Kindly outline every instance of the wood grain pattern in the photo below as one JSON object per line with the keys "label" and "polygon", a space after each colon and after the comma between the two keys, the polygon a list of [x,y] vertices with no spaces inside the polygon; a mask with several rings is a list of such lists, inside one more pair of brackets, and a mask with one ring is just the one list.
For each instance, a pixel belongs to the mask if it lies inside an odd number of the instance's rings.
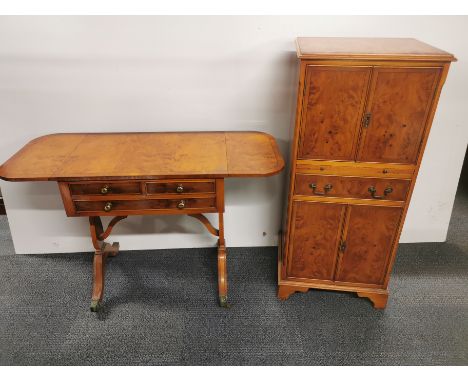
{"label": "wood grain pattern", "polygon": [[437,61],[456,61],[456,59],[452,54],[412,38],[365,38],[323,37],[298,37],[296,41],[298,59],[354,59],[376,60],[387,59]]}
{"label": "wood grain pattern", "polygon": [[378,205],[390,207],[403,207],[407,204],[402,201],[369,199],[334,197],[329,197],[310,195],[311,196],[297,195],[293,195],[292,200],[295,201],[303,201],[318,202],[326,204],[334,204],[357,205],[373,205],[378,206]]}
{"label": "wood grain pattern", "polygon": [[306,90],[304,126],[302,130],[300,148],[298,157],[302,159],[337,159],[350,160],[354,158],[361,118],[364,106],[365,96],[372,67],[352,67],[316,66],[308,65],[306,75]]}
{"label": "wood grain pattern", "polygon": [[356,283],[377,284],[382,284],[386,266],[394,243],[394,239],[400,222],[402,208],[393,207],[371,206],[349,206],[349,215],[347,223],[347,232],[344,233],[343,238],[346,244],[346,248],[343,252],[337,267],[336,280]]}
{"label": "wood grain pattern", "polygon": [[357,293],[359,297],[368,298],[372,303],[375,309],[383,309],[386,307],[388,299],[388,293],[386,290],[384,293],[364,292],[357,292]]}
{"label": "wood grain pattern", "polygon": [[440,68],[374,68],[373,83],[367,110],[371,117],[369,126],[363,130],[363,137],[358,160],[364,162],[416,163],[422,137],[434,95],[435,89],[441,72]]}
{"label": "wood grain pattern", "polygon": [[345,207],[337,204],[331,205],[326,205],[321,203],[309,202],[294,202],[293,213],[293,222],[292,242],[290,250],[291,257],[288,267],[288,276],[297,278],[320,279],[332,279],[335,267],[340,230],[341,223]]}
{"label": "wood grain pattern", "polygon": [[169,182],[168,181],[146,182],[146,189],[148,194],[176,194],[209,193],[215,193],[215,179],[211,180],[199,181],[177,180]]}
{"label": "wood grain pattern", "polygon": [[[216,198],[180,198],[178,199],[158,199],[136,200],[132,201],[126,200],[116,200],[110,199],[106,201],[75,201],[74,204],[76,213],[80,215],[93,212],[99,215],[110,215],[121,214],[125,215],[142,214],[160,214],[165,211],[168,214],[186,214],[193,209],[202,209],[206,212],[216,212]],[[105,211],[104,208],[110,202],[112,206],[109,211]],[[178,207],[181,202],[185,206],[181,208]]]}
{"label": "wood grain pattern", "polygon": [[185,177],[196,178],[207,177],[211,178],[265,176],[276,174],[284,168],[284,162],[274,138],[267,134],[258,132],[179,132],[175,133],[149,133],[55,134],[42,137],[33,140],[0,167],[0,178],[12,181],[53,180],[90,180],[159,179],[167,177],[180,178]]}
{"label": "wood grain pattern", "polygon": [[[299,38],[297,43],[299,62],[299,79],[295,127],[291,148],[290,182],[286,213],[283,225],[282,242],[278,264],[278,297],[285,299],[296,290],[301,291],[313,288],[353,292],[372,301],[375,308],[381,309],[386,306],[388,295],[387,288],[396,254],[398,241],[401,232],[437,105],[451,62],[456,59],[451,54],[412,39]],[[329,158],[303,158],[298,154],[303,143],[301,134],[307,122],[305,115],[308,94],[306,70],[312,66],[352,68],[357,67],[370,67],[372,72],[364,101],[365,105],[354,158],[344,160],[340,152]],[[340,225],[340,249],[333,277],[308,278],[307,273],[312,274],[316,271],[313,262],[303,268],[298,277],[289,273],[289,269],[294,268],[294,246],[301,241],[296,239],[296,203],[321,203],[330,209],[343,208],[345,212]],[[371,178],[375,179],[377,196],[387,182],[396,182],[393,199],[367,199],[359,183]],[[324,195],[320,195],[327,180],[335,179],[339,186],[334,186]],[[308,193],[308,182],[316,180],[318,193]],[[305,224],[301,229],[301,238],[308,237],[308,229]],[[345,177],[357,179],[352,185],[341,179]],[[312,134],[319,134],[319,128],[309,125],[308,129],[318,129]],[[356,129],[352,123],[345,135]],[[329,257],[336,257],[333,251],[329,251]],[[315,232],[316,226],[310,226],[311,233]],[[370,113],[370,123],[366,123],[368,113]]]}
{"label": "wood grain pattern", "polygon": [[[355,177],[327,176],[297,174],[295,181],[295,186],[294,195],[316,195],[316,193],[324,193],[326,197],[345,197],[367,199],[375,199],[369,189],[371,187],[375,187],[376,191],[374,195],[377,197],[381,196],[383,200],[392,200],[405,201],[410,184],[410,180]],[[392,192],[386,194],[385,190],[391,188]],[[327,191],[326,187],[329,184],[332,188]],[[317,186],[314,190],[310,184],[314,184]]]}
{"label": "wood grain pattern", "polygon": [[327,175],[358,176],[370,177],[393,178],[411,179],[415,171],[415,165],[399,164],[366,163],[345,161],[330,161],[308,160],[296,160],[296,167],[297,173],[303,173]]}
{"label": "wood grain pattern", "polygon": [[125,194],[141,194],[141,187],[140,183],[136,182],[89,182],[83,183],[78,182],[74,183],[69,184],[71,195],[102,195]]}

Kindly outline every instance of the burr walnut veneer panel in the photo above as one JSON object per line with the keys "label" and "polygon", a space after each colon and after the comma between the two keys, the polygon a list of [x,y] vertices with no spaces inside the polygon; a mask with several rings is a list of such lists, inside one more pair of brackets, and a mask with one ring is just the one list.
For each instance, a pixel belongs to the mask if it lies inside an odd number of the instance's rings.
{"label": "burr walnut veneer panel", "polygon": [[297,98],[296,123],[291,143],[291,162],[289,192],[283,223],[283,230],[278,267],[279,297],[284,300],[294,292],[317,288],[356,292],[359,296],[369,298],[376,308],[384,308],[387,302],[388,292],[387,287],[396,253],[399,238],[440,94],[451,62],[456,60],[451,54],[414,39],[344,38],[310,38],[302,37],[297,39],[297,53],[299,60],[299,76]]}

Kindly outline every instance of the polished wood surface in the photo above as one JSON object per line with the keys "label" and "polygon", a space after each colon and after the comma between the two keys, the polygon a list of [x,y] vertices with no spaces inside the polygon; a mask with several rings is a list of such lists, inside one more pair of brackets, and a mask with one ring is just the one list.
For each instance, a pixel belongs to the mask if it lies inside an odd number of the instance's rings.
{"label": "polished wood surface", "polygon": [[[13,181],[57,180],[67,216],[89,216],[91,237],[95,252],[93,266],[93,285],[91,311],[97,311],[102,303],[104,291],[106,257],[118,255],[119,243],[111,244],[104,242],[118,222],[130,215],[165,215],[182,214],[196,219],[213,235],[218,237],[217,254],[219,305],[229,308],[228,295],[227,252],[224,231],[224,177],[268,176],[278,173],[285,165],[275,140],[268,134],[256,132],[186,132],[180,133],[125,133],[103,134],[54,134],[33,140],[0,167],[0,178]],[[203,213],[217,213],[219,226],[215,228]],[[105,231],[102,225],[101,216],[113,217]]]}
{"label": "polished wood surface", "polygon": [[288,276],[297,278],[324,279],[332,280],[333,278],[336,260],[336,255],[338,251],[339,239],[341,234],[340,229],[344,215],[345,207],[339,204],[327,205],[320,203],[315,203],[302,201],[300,202],[294,202],[293,213],[293,226],[291,234],[291,245],[289,252],[291,257],[288,266]]}
{"label": "polished wood surface", "polygon": [[329,175],[356,176],[371,177],[394,178],[411,179],[414,173],[416,168],[414,165],[379,163],[352,162],[348,161],[329,161],[307,160],[295,160],[295,168],[298,173],[303,173]]}
{"label": "polished wood surface", "polygon": [[139,182],[87,182],[85,183],[75,182],[69,184],[70,190],[71,195],[103,195],[126,194],[141,194],[142,189]]}
{"label": "polished wood surface", "polygon": [[345,225],[343,229],[342,240],[344,247],[340,254],[340,259],[338,265],[335,279],[340,281],[367,284],[383,285],[384,276],[389,259],[402,212],[402,208],[378,206],[372,206],[354,205],[348,207]]}
{"label": "polished wood surface", "polygon": [[308,65],[306,75],[306,90],[304,126],[300,144],[299,158],[306,159],[337,159],[350,160],[354,159],[358,136],[358,131],[364,107],[364,98],[371,72],[371,67],[355,67],[317,66]]}
{"label": "polished wood surface", "polygon": [[259,132],[184,132],[162,133],[93,133],[57,134],[40,137],[30,142],[0,167],[0,178],[12,181],[53,180],[61,181],[70,180],[153,179],[187,177],[193,178],[206,177],[215,178],[261,176],[273,175],[283,170],[284,162],[273,136]]}
{"label": "polished wood surface", "polygon": [[[313,175],[297,174],[295,181],[295,187],[294,194],[298,195],[313,196],[336,197],[349,198],[372,199],[393,200],[404,201],[408,192],[410,184],[410,180],[379,178],[354,177]],[[375,192],[370,191],[371,187],[375,189]]]}
{"label": "polished wood surface", "polygon": [[[145,211],[162,210],[170,210],[166,213],[174,213],[187,214],[187,211],[195,209],[204,209],[204,212],[216,212],[216,203],[215,198],[199,198],[195,199],[183,198],[178,199],[154,199],[130,201],[124,200],[114,200],[110,199],[107,201],[78,201],[74,202],[75,210],[78,215],[83,212],[94,212],[100,215],[114,215],[115,213],[132,214],[144,214]],[[105,205],[110,206],[108,210],[105,210]]]}
{"label": "polished wood surface", "polygon": [[411,38],[371,38],[317,37],[298,37],[296,41],[298,59],[356,59],[375,60],[388,59],[434,61],[456,61],[456,59],[452,54],[415,39]]}
{"label": "polished wood surface", "polygon": [[146,182],[146,192],[149,194],[173,194],[178,195],[182,194],[203,193],[215,193],[215,180],[211,180],[202,181],[186,180],[178,180],[170,182],[164,181],[150,182]]}
{"label": "polished wood surface", "polygon": [[441,73],[441,68],[375,68],[366,112],[371,116],[368,127],[363,130],[362,144],[357,160],[367,162],[407,163],[414,164],[416,162],[421,140],[424,130],[425,124],[431,105],[435,89]]}
{"label": "polished wood surface", "polygon": [[[288,195],[279,251],[278,272],[278,298],[286,299],[294,292],[314,288],[353,292],[372,301],[376,309],[385,308],[388,297],[388,285],[402,229],[438,102],[453,55],[413,39],[298,38],[297,42],[299,62],[296,120],[291,147],[291,160]],[[335,211],[335,225],[316,226],[313,213],[303,215],[308,218],[297,221],[297,205],[317,205],[317,217],[327,216],[326,210]],[[355,101],[356,67],[370,72],[360,99]],[[331,247],[323,254],[323,238],[333,236],[338,232],[338,250]],[[334,269],[323,273],[324,264],[334,264]],[[332,129],[324,130],[324,125],[340,130],[335,138]],[[326,79],[322,68],[333,68]],[[339,219],[336,215],[338,209],[345,212]],[[302,247],[300,242],[307,240],[307,247]],[[331,88],[335,91],[337,100],[332,96]],[[321,260],[314,264],[315,255]],[[328,139],[326,133],[333,136],[333,140]],[[311,155],[305,158],[303,151]],[[332,142],[334,149],[327,147]]]}

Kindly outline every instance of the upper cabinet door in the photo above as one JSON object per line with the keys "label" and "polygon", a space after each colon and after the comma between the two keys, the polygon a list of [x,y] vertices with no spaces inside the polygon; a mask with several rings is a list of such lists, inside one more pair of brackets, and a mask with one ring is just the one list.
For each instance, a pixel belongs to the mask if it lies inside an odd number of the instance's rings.
{"label": "upper cabinet door", "polygon": [[426,123],[431,107],[441,70],[440,68],[393,68],[375,67],[366,113],[363,117],[365,121],[357,160],[367,162],[379,162],[411,164],[416,163]]}
{"label": "upper cabinet door", "polygon": [[329,66],[316,66],[310,65],[306,67],[305,86],[301,134],[298,159],[323,159],[354,160],[361,120],[364,109],[367,90],[372,68],[363,66],[343,66],[339,67]]}

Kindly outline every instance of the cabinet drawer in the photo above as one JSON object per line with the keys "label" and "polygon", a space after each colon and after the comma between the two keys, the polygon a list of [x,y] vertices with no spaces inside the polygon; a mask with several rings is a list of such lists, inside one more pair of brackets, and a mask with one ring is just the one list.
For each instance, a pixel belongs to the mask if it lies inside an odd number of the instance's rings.
{"label": "cabinet drawer", "polygon": [[197,181],[192,181],[176,180],[174,181],[150,182],[146,183],[147,194],[158,194],[173,193],[177,194],[198,193],[215,193],[215,180]]}
{"label": "cabinet drawer", "polygon": [[311,175],[310,175],[297,174],[295,182],[295,195],[354,198],[367,199],[380,199],[398,201],[405,201],[410,184],[410,180],[396,179],[370,178]]}
{"label": "cabinet drawer", "polygon": [[167,213],[187,213],[183,211],[194,209],[203,209],[209,211],[216,211],[216,205],[215,198],[182,198],[178,199],[156,199],[134,200],[119,200],[97,201],[75,201],[74,205],[77,213],[84,212],[95,212],[100,214],[106,214],[115,215],[116,212],[127,212],[132,211],[136,214],[144,214],[158,211],[163,213],[165,209]]}
{"label": "cabinet drawer", "polygon": [[141,194],[141,186],[139,182],[91,182],[89,183],[70,183],[69,185],[70,193],[73,195],[96,195],[129,194]]}

